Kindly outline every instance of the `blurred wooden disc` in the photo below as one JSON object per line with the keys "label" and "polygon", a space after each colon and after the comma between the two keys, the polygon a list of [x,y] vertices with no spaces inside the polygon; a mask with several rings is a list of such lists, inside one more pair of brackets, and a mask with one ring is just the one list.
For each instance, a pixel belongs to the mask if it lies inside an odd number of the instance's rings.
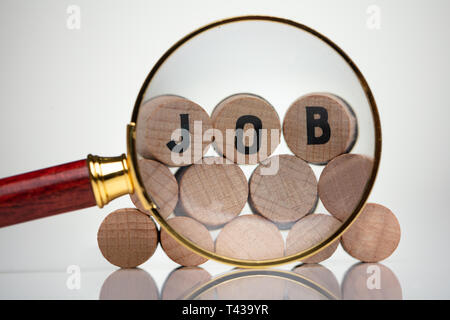
{"label": "blurred wooden disc", "polygon": [[297,156],[311,163],[322,164],[326,163],[337,156],[350,151],[356,140],[357,134],[357,126],[356,119],[352,110],[342,99],[332,94],[326,93],[312,93],[301,97],[294,102],[289,108],[285,116],[283,124],[283,133],[287,144],[291,151]]}
{"label": "blurred wooden disc", "polygon": [[393,272],[384,265],[376,263],[358,263],[352,267],[345,274],[342,286],[342,295],[344,300],[402,300],[402,289],[399,281]]}
{"label": "blurred wooden disc", "polygon": [[319,196],[326,209],[334,216],[341,221],[345,221],[353,212],[361,200],[373,169],[373,159],[366,156],[355,154],[344,154],[332,160],[323,170],[319,179],[318,188]]}
{"label": "blurred wooden disc", "polygon": [[[163,218],[167,218],[174,210],[178,200],[178,183],[168,167],[154,160],[141,159],[138,162],[140,173],[143,180],[145,190],[160,209],[160,214]],[[141,211],[150,214],[141,204],[136,194],[132,194],[130,197],[135,206]]]}
{"label": "blurred wooden disc", "polygon": [[[242,170],[236,164],[216,164],[210,162],[206,163],[192,165],[183,172],[180,181],[180,201],[185,213],[208,226],[215,227],[221,226],[231,220],[240,213],[246,203],[248,196],[248,186],[246,178]],[[208,160],[213,161],[214,159],[209,158]],[[220,161],[221,158],[214,158]]]}
{"label": "blurred wooden disc", "polygon": [[163,287],[162,292],[162,300],[175,300],[182,299],[189,295],[194,290],[210,280],[211,280],[211,275],[205,270],[199,267],[183,267],[173,270],[166,280]]}
{"label": "blurred wooden disc", "polygon": [[100,250],[104,257],[111,263],[122,268],[133,268],[145,262],[152,256],[156,249],[158,242],[158,233],[157,228],[152,218],[134,208],[117,210],[108,215],[102,223],[98,231],[97,239]]}
{"label": "blurred wooden disc", "polygon": [[242,215],[229,222],[221,231],[217,237],[215,244],[216,253],[223,256],[239,259],[250,260],[260,260],[273,259],[283,257],[284,253],[284,241],[280,232],[276,226],[266,219],[255,215]]}
{"label": "blurred wooden disc", "polygon": [[[310,248],[318,244],[327,238],[339,228],[341,224],[338,220],[331,216],[323,214],[311,214],[299,220],[290,230],[286,240],[286,255],[290,255],[295,254]],[[324,249],[313,255],[301,261],[305,263],[318,263],[327,259],[336,251],[340,240],[338,239]]]}
{"label": "blurred wooden disc", "polygon": [[377,262],[385,259],[393,253],[399,244],[401,234],[399,222],[393,213],[387,208],[381,205],[373,203],[368,203],[354,223],[350,227],[343,235],[341,241],[344,250],[353,257],[364,262]]}
{"label": "blurred wooden disc", "polygon": [[[137,152],[147,159],[155,159],[170,166],[184,166],[199,161],[206,152],[212,140],[212,124],[209,116],[204,109],[195,103],[187,99],[181,97],[169,95],[162,95],[149,100],[142,105],[139,111],[136,130],[136,144]],[[203,139],[203,135],[209,129],[211,133],[210,138]],[[180,130],[185,129],[190,135],[184,136]]]}
{"label": "blurred wooden disc", "polygon": [[258,166],[251,176],[249,185],[250,193],[249,201],[253,210],[282,227],[284,225],[293,223],[307,214],[312,212],[316,206],[318,198],[317,189],[317,180],[310,166],[304,161],[297,157],[289,155],[277,155],[266,160]]}
{"label": "blurred wooden disc", "polygon": [[278,145],[280,141],[281,127],[279,116],[273,107],[267,101],[260,97],[252,94],[237,94],[229,97],[220,102],[214,110],[211,117],[215,131],[215,146],[219,154],[223,154],[228,159],[239,164],[255,164],[269,157]]}
{"label": "blurred wooden disc", "polygon": [[[167,223],[175,230],[189,240],[193,242],[198,246],[209,251],[214,251],[214,242],[209,232],[205,226],[191,218],[187,217],[175,217],[167,220]],[[172,238],[162,227],[160,237],[161,245],[164,251],[171,260],[183,266],[197,266],[207,261],[207,259],[193,252]]]}
{"label": "blurred wooden disc", "polygon": [[[303,264],[295,268],[291,271],[317,284],[330,293],[336,298],[339,299],[341,298],[341,292],[339,283],[336,277],[331,270],[319,264]],[[290,298],[294,299],[295,296],[292,296],[293,293],[289,294]],[[288,289],[292,288],[289,285]]]}
{"label": "blurred wooden disc", "polygon": [[141,269],[119,269],[114,272],[106,279],[101,288],[99,299],[102,300],[157,300],[159,296],[157,285],[149,273]]}

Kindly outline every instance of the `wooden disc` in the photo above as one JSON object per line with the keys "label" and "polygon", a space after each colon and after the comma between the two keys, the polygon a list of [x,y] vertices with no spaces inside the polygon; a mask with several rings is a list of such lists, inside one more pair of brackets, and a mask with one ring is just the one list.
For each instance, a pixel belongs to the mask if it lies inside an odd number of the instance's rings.
{"label": "wooden disc", "polygon": [[[209,232],[206,227],[193,219],[188,217],[175,217],[167,220],[167,223],[177,232],[203,249],[210,251],[214,251],[214,242]],[[207,261],[207,259],[193,252],[178,242],[173,238],[163,229],[161,229],[161,234],[160,239],[162,248],[169,258],[175,262],[183,266],[197,266]]]}
{"label": "wooden disc", "polygon": [[361,200],[373,169],[373,160],[366,156],[355,154],[344,154],[332,160],[323,170],[319,179],[318,188],[319,196],[326,209],[334,216],[341,221],[345,221],[353,212]]}
{"label": "wooden disc", "polygon": [[172,271],[166,280],[163,286],[162,293],[162,300],[176,300],[183,299],[189,295],[194,290],[210,280],[211,276],[207,271],[199,267],[182,267]]}
{"label": "wooden disc", "polygon": [[340,98],[334,95],[327,93],[312,93],[301,97],[294,102],[289,108],[285,116],[283,124],[283,133],[287,144],[291,151],[297,156],[311,163],[322,164],[326,163],[337,156],[350,151],[355,142],[357,134],[357,127],[356,118],[350,107]]}
{"label": "wooden disc", "polygon": [[215,244],[215,249],[217,254],[227,257],[246,260],[260,260],[273,259],[283,257],[284,253],[284,241],[280,232],[276,226],[266,219],[255,215],[242,215],[230,222],[222,229],[217,238]]}
{"label": "wooden disc", "polygon": [[119,269],[112,273],[104,282],[101,289],[99,299],[102,300],[157,300],[159,296],[157,285],[149,273],[141,269]]}
{"label": "wooden disc", "polygon": [[278,115],[274,108],[267,101],[260,97],[252,94],[237,94],[229,97],[220,102],[214,110],[211,117],[215,131],[215,146],[218,153],[223,155],[228,159],[239,164],[255,164],[269,157],[278,145],[280,141],[281,129],[280,120]]}
{"label": "wooden disc", "polygon": [[133,268],[145,262],[152,256],[156,249],[158,242],[158,233],[157,228],[152,218],[142,213],[136,209],[120,209],[113,212],[106,217],[99,228],[97,238],[100,250],[104,257],[111,263],[122,268]]}
{"label": "wooden disc", "polygon": [[258,166],[251,176],[249,185],[250,193],[250,203],[253,210],[282,227],[291,224],[314,210],[316,206],[318,198],[317,189],[317,180],[311,167],[303,160],[294,156],[288,155],[277,155],[266,160]]}
{"label": "wooden disc", "polygon": [[[326,290],[339,300],[341,297],[340,286],[338,281],[336,277],[331,270],[319,264],[303,264],[295,268],[291,271],[317,284]],[[291,293],[289,296],[293,299],[294,298]],[[289,285],[288,289],[292,288]]]}
{"label": "wooden disc", "polygon": [[377,262],[385,259],[393,253],[399,244],[401,234],[399,222],[393,213],[387,208],[381,205],[372,203],[368,203],[354,223],[350,227],[343,235],[341,241],[344,250],[353,257],[364,262]]}
{"label": "wooden disc", "polygon": [[352,267],[345,274],[342,286],[342,295],[344,300],[402,300],[402,289],[399,281],[393,272],[384,265],[376,263],[358,263]]}
{"label": "wooden disc", "polygon": [[[151,159],[155,159],[170,166],[184,166],[199,161],[206,152],[212,140],[212,126],[211,119],[204,109],[195,103],[191,101],[181,97],[169,95],[164,95],[149,100],[143,104],[140,108],[137,121],[136,134],[136,140],[137,152],[145,158]],[[180,129],[185,129],[190,135],[183,135]],[[211,133],[203,139],[203,135],[208,129]]]}
{"label": "wooden disc", "polygon": [[[292,255],[308,249],[318,244],[327,238],[339,228],[341,224],[338,220],[331,216],[323,214],[311,214],[298,221],[290,230],[286,240],[286,255]],[[301,261],[305,263],[318,263],[327,259],[336,251],[340,240],[338,239],[324,249],[313,255]]]}
{"label": "wooden disc", "polygon": [[[141,177],[143,180],[145,190],[160,209],[159,212],[163,218],[167,218],[174,210],[178,200],[178,183],[168,167],[154,160],[142,159],[138,161],[138,165]],[[132,194],[130,197],[135,206],[142,212],[150,214],[142,205],[136,194]]]}
{"label": "wooden disc", "polygon": [[[183,172],[180,181],[180,201],[185,213],[206,225],[213,227],[221,226],[231,220],[240,213],[246,203],[248,196],[248,186],[246,178],[242,170],[236,164],[217,164],[210,162],[192,165]],[[214,159],[221,160],[221,158],[209,158],[212,162]]]}

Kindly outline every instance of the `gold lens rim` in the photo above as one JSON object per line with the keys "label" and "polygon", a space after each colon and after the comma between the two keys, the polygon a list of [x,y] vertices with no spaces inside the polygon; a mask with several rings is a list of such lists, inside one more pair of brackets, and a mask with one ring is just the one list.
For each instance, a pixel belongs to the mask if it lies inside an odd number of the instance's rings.
{"label": "gold lens rim", "polygon": [[[356,65],[343,50],[328,38],[311,28],[291,20],[269,16],[252,15],[248,16],[240,16],[214,22],[192,32],[177,42],[165,52],[163,56],[159,59],[146,78],[140,90],[136,100],[130,124],[127,129],[127,149],[129,169],[134,183],[135,191],[143,206],[151,212],[153,216],[162,227],[181,244],[207,259],[212,259],[227,264],[247,268],[259,268],[280,265],[307,258],[329,246],[346,231],[361,213],[372,190],[378,171],[381,155],[382,140],[380,118],[375,100],[367,82],[363,75]],[[325,240],[311,248],[295,254],[275,259],[265,260],[246,260],[230,258],[205,250],[176,232],[160,215],[157,206],[143,188],[142,178],[140,177],[136,150],[136,133],[135,129],[138,113],[146,91],[151,81],[164,62],[181,46],[194,37],[210,29],[226,24],[250,20],[268,21],[285,24],[298,28],[311,34],[319,39],[336,51],[345,61],[353,71],[363,90],[371,108],[375,131],[375,150],[374,163],[371,175],[360,202],[354,211],[338,230]]]}

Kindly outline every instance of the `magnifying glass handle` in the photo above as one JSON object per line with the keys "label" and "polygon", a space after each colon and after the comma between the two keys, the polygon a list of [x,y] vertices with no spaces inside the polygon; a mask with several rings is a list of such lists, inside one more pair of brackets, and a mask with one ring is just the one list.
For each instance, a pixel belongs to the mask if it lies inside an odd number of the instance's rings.
{"label": "magnifying glass handle", "polygon": [[87,159],[73,162],[2,179],[0,179],[0,227],[8,226],[27,221],[94,206],[102,207],[111,200],[125,194],[134,192],[133,185],[129,174],[127,160],[125,155],[117,157],[101,157],[89,155]]}

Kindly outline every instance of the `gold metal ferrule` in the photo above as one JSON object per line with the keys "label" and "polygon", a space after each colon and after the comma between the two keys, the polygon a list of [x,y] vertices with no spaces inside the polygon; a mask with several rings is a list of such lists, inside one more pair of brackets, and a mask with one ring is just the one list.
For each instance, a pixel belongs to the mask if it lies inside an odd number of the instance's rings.
{"label": "gold metal ferrule", "polygon": [[130,174],[126,154],[116,157],[102,157],[89,154],[87,158],[93,192],[96,200],[97,205],[101,208],[112,200],[123,195],[134,193],[134,188]]}

